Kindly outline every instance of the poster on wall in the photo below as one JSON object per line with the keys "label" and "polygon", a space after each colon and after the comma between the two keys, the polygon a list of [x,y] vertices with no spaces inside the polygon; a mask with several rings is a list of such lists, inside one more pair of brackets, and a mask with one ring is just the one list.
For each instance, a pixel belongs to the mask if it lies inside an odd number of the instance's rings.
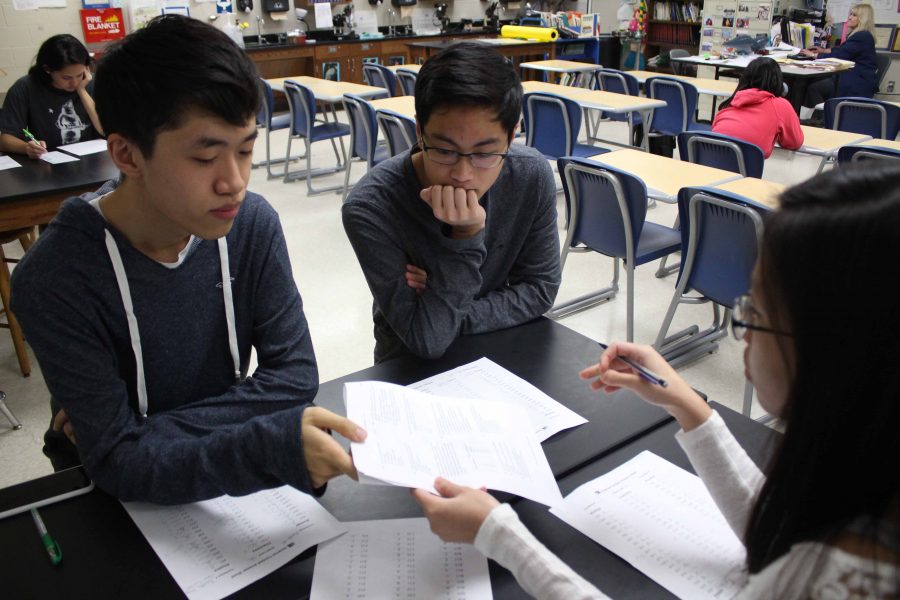
{"label": "poster on wall", "polygon": [[121,8],[80,9],[80,15],[85,44],[108,42],[120,39],[126,36]]}
{"label": "poster on wall", "polygon": [[107,8],[111,5],[108,0],[82,0],[83,9],[102,8]]}
{"label": "poster on wall", "polygon": [[336,81],[340,81],[340,62],[323,62],[321,68],[322,66],[322,78],[327,80]]}

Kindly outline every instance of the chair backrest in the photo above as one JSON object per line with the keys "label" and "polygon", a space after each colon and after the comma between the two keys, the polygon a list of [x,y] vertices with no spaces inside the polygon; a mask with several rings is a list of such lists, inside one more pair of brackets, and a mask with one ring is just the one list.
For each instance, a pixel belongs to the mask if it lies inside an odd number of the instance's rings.
{"label": "chair backrest", "polygon": [[548,158],[555,159],[572,154],[581,125],[582,113],[581,108],[576,102],[555,94],[540,92],[525,93],[523,107],[527,132],[526,145],[536,148]]}
{"label": "chair backrest", "polygon": [[687,287],[723,306],[731,307],[737,297],[749,292],[752,275],[763,233],[763,217],[770,209],[747,198],[712,188],[700,187],[689,187],[680,189],[678,200],[682,241],[682,265],[679,279],[687,277]]}
{"label": "chair backrest", "polygon": [[696,87],[687,82],[667,77],[650,77],[645,82],[645,89],[647,97],[666,101],[666,107],[653,109],[651,123],[651,130],[668,135],[677,135],[683,131],[689,130],[696,110],[698,93]]}
{"label": "chair backrest", "polygon": [[415,90],[415,85],[417,77],[417,72],[406,69],[396,69],[396,77],[399,82],[403,95],[414,96]]}
{"label": "chair backrest", "polygon": [[764,153],[761,148],[752,143],[721,134],[709,132],[692,132],[681,132],[677,137],[679,151],[681,160],[693,163],[735,172],[747,177],[761,178],[765,160]]}
{"label": "chair backrest", "polygon": [[387,142],[389,156],[393,157],[406,151],[416,143],[416,127],[414,119],[386,109],[380,109],[376,111],[376,119]]}
{"label": "chair backrest", "polygon": [[595,85],[595,89],[609,92],[618,93],[636,96],[640,95],[640,85],[638,79],[634,76],[627,72],[614,69],[605,68],[596,72]]}
{"label": "chair backrest", "polygon": [[291,115],[291,135],[307,137],[313,129],[316,113],[316,106],[315,97],[311,89],[295,81],[287,80],[284,84],[284,90],[288,103]]}
{"label": "chair backrest", "polygon": [[876,52],[876,86],[880,89],[891,63],[891,54],[888,52]]}
{"label": "chair backrest", "polygon": [[881,160],[890,161],[894,163],[900,164],[900,150],[875,146],[868,146],[864,145],[855,145],[845,146],[839,149],[837,157],[838,164],[868,160]]}
{"label": "chair backrest", "polygon": [[825,124],[826,128],[872,136],[876,138],[893,140],[900,129],[900,106],[874,99],[857,97],[839,97],[825,100]]}
{"label": "chair backrest", "polygon": [[396,84],[396,76],[390,69],[382,65],[371,63],[363,63],[363,73],[366,80],[370,86],[385,88],[389,97],[395,96]]}
{"label": "chair backrest", "polygon": [[572,247],[582,244],[601,254],[613,257],[633,260],[644,224],[648,202],[646,186],[640,178],[620,170],[584,159],[565,157],[558,160],[558,169],[562,179],[569,225],[567,232],[566,246]]}
{"label": "chair backrest", "polygon": [[360,157],[371,164],[376,148],[378,131],[374,107],[366,100],[361,97],[351,94],[344,94],[343,101],[344,107],[347,114],[351,130],[351,142],[352,156]]}
{"label": "chair backrest", "polygon": [[257,125],[262,126],[267,128],[271,127],[271,122],[274,109],[274,95],[270,84],[264,79],[260,77],[260,92],[261,96],[260,107],[256,119]]}
{"label": "chair backrest", "polygon": [[689,51],[684,49],[672,49],[669,53],[670,64],[675,74],[680,76],[691,75],[696,75],[696,68],[687,64],[673,60],[671,59],[680,58],[685,58],[692,55]]}

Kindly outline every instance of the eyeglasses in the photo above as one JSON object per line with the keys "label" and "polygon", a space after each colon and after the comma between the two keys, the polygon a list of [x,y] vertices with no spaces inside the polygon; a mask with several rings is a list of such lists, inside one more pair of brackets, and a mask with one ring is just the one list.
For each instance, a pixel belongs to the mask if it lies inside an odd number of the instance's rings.
{"label": "eyeglasses", "polygon": [[747,330],[749,330],[793,337],[792,333],[782,331],[759,325],[754,322],[759,316],[759,313],[752,304],[752,300],[750,295],[742,295],[736,299],[731,318],[731,328],[733,336],[739,341],[743,340]]}
{"label": "eyeglasses", "polygon": [[461,157],[467,157],[474,168],[485,169],[495,168],[508,154],[508,152],[500,153],[462,153],[448,149],[429,146],[425,143],[423,135],[421,146],[427,158],[436,163],[449,166],[457,164]]}

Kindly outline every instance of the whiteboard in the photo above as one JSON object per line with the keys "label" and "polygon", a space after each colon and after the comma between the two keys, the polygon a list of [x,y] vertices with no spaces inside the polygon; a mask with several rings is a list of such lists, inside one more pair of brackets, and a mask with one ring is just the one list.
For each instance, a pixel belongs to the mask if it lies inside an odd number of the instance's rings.
{"label": "whiteboard", "polygon": [[875,22],[878,24],[900,24],[900,12],[898,12],[898,0],[867,0],[867,3],[871,4],[875,13]]}

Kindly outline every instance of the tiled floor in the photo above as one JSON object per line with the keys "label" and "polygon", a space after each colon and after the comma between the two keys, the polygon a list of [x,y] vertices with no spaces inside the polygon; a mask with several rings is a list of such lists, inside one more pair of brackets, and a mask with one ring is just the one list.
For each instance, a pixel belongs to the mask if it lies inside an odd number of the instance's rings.
{"label": "tiled floor", "polygon": [[[279,179],[267,180],[264,168],[253,170],[249,189],[264,195],[279,212],[288,243],[296,282],[302,295],[323,382],[371,365],[373,344],[370,294],[342,228],[340,217],[340,194],[330,193],[308,197],[304,181],[285,184]],[[0,415],[0,487],[52,472],[49,463],[41,453],[41,438],[49,419],[48,394],[36,362],[30,378],[21,377],[8,333],[0,330],[0,390],[6,391],[8,404],[25,426],[14,432]],[[722,342],[719,352],[684,368],[681,372],[693,386],[706,392],[710,398],[739,409],[743,391],[742,345],[729,338]],[[655,279],[653,264],[636,269],[635,340],[652,344],[674,290],[674,277]],[[596,340],[608,341],[625,337],[625,307],[624,294],[610,302],[559,322]],[[560,299],[572,298],[611,277],[612,262],[599,256],[573,255],[566,266]],[[814,173],[819,159],[777,151],[766,163],[765,179],[788,184],[800,182]],[[692,320],[706,325],[712,311],[708,307],[684,307],[679,310],[675,326]],[[648,213],[651,220],[671,226],[677,213],[673,205],[659,205]],[[623,123],[601,125],[601,135],[625,143],[627,134]],[[315,165],[331,159],[331,150],[324,143],[314,146]],[[273,134],[274,155],[284,147],[283,131]],[[364,172],[364,166],[354,162],[351,182]],[[323,178],[322,184],[343,182],[343,174]],[[266,154],[263,142],[255,149],[258,159]],[[13,257],[20,249],[10,244],[4,249]],[[559,212],[563,213],[562,199],[559,195]]]}

